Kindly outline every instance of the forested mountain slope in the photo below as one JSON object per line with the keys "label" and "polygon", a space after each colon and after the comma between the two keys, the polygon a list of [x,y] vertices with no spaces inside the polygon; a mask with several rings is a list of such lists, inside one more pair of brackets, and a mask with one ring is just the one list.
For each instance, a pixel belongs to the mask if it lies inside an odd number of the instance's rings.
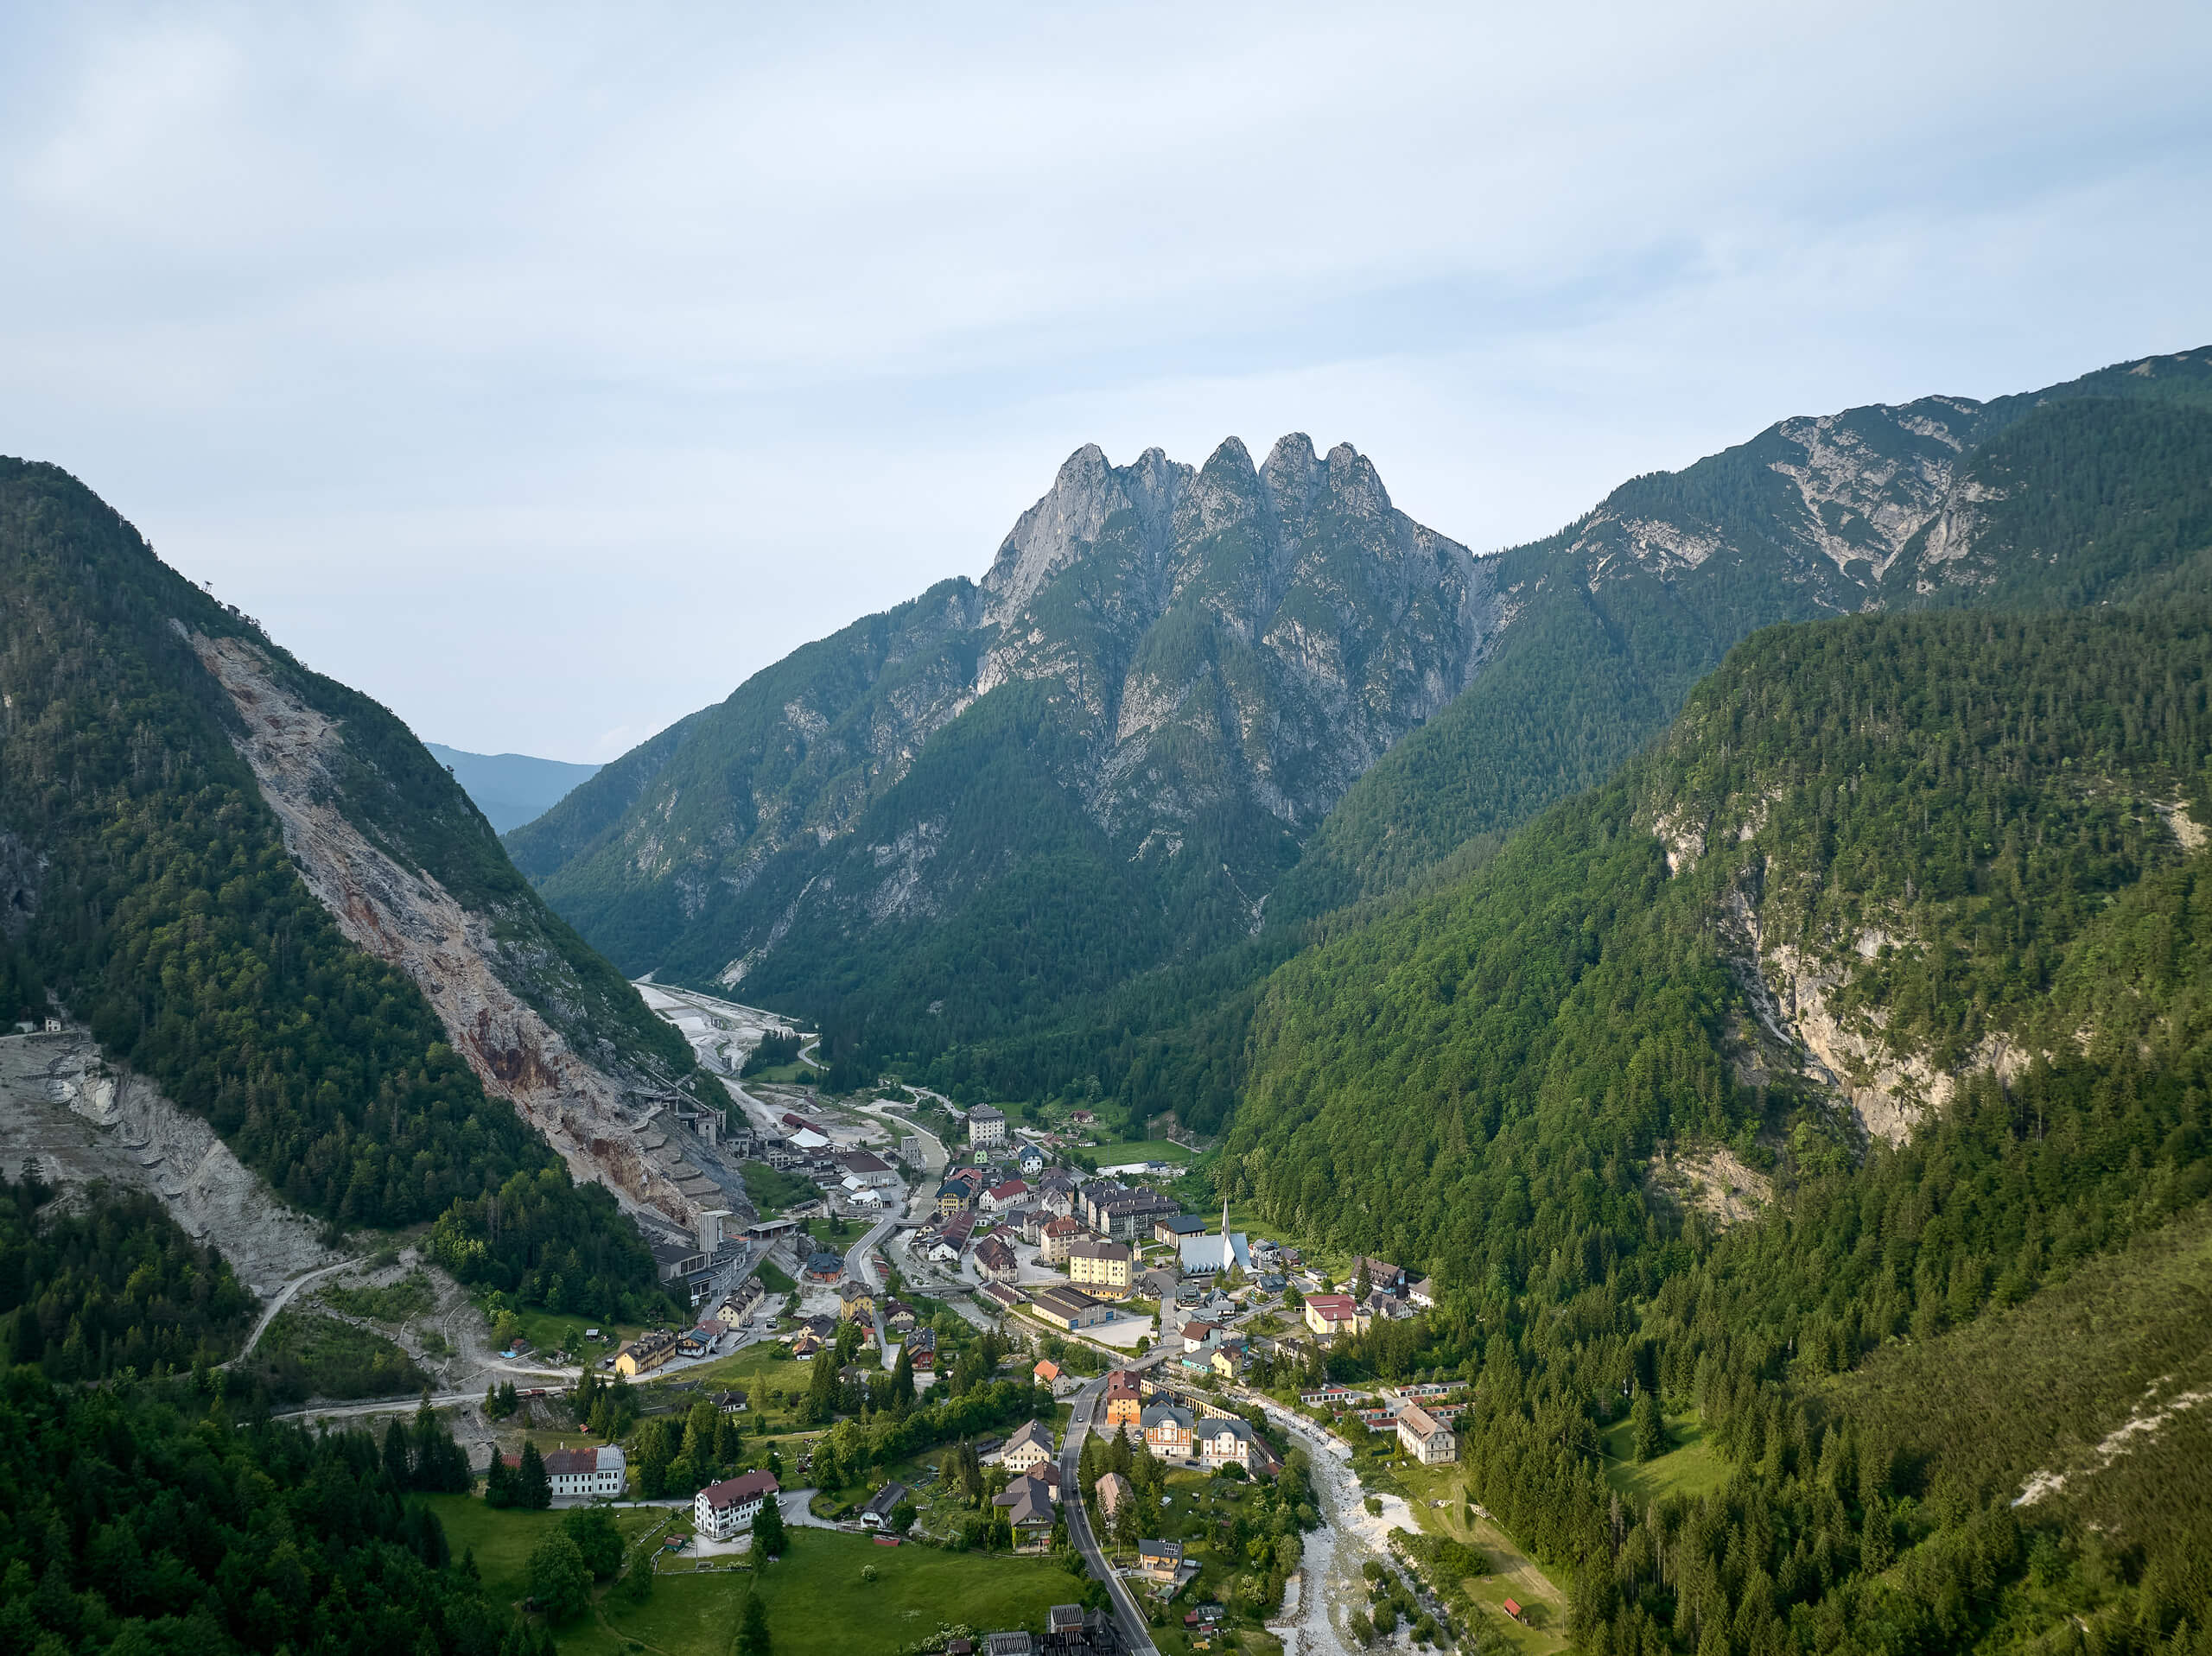
{"label": "forested mountain slope", "polygon": [[[2212,1595],[2201,1560],[2212,1526],[2191,1379],[2212,1370],[2186,1284],[2212,1179],[2212,612],[2193,604],[2028,615],[1961,612],[1853,619],[1762,631],[1694,692],[1664,740],[1600,789],[1554,806],[1458,885],[1309,952],[1269,979],[1255,1019],[1252,1072],[1216,1177],[1273,1221],[1433,1274],[1443,1309],[1427,1328],[1377,1329],[1344,1355],[1355,1373],[1452,1367],[1480,1383],[1461,1436],[1471,1489],[1523,1543],[1574,1571],[1576,1648],[1587,1651],[1950,1650],[2088,1628],[2090,1647],[2202,1651]],[[1736,1469],[1713,1494],[1630,1506],[1610,1495],[1597,1434],[1643,1393],[1688,1414]],[[1957,1383],[1996,1419],[1920,1420],[1912,1399]],[[2139,1236],[2164,1266],[2108,1268],[2076,1292],[2075,1273]],[[2050,1499],[2014,1506],[2035,1469],[2085,1474]],[[2094,1323],[2095,1343],[2075,1361],[2038,1340]],[[2125,1462],[2096,1451],[2140,1409]]]}
{"label": "forested mountain slope", "polygon": [[244,1161],[296,1207],[342,1224],[440,1223],[440,1249],[458,1272],[537,1294],[558,1282],[580,1309],[647,1303],[656,1291],[643,1241],[604,1189],[575,1186],[535,1120],[582,1174],[622,1180],[621,1152],[596,1153],[575,1130],[588,1109],[619,1112],[631,1086],[690,1073],[689,1054],[612,968],[542,905],[449,775],[377,703],[308,671],[162,563],[129,525],[57,468],[0,461],[0,895],[16,998],[42,1007],[48,993],[119,1059],[212,1124]]}
{"label": "forested mountain slope", "polygon": [[1496,572],[1502,631],[1472,688],[1361,777],[1310,841],[1269,910],[1287,923],[1399,887],[1477,836],[1508,832],[1553,800],[1599,783],[1665,725],[1694,685],[1740,638],[1774,622],[1949,604],[2038,607],[2120,600],[2176,576],[2176,564],[2212,549],[2212,349],[2120,365],[2047,390],[1983,403],[1948,396],[1785,422],[1681,472],[1637,478],[1557,536],[1503,554]]}
{"label": "forested mountain slope", "polygon": [[873,1050],[971,1039],[1166,960],[1246,936],[1299,841],[1363,768],[1464,688],[1487,644],[1488,578],[1471,554],[1395,511],[1371,465],[1346,446],[1320,458],[1300,435],[1282,440],[1261,467],[1231,439],[1198,470],[1150,451],[1126,467],[1081,449],[1009,535],[981,585],[958,579],[798,652],[612,765],[510,841],[514,857],[561,910],[626,968],[742,986],[748,997],[807,1006],[836,1031],[866,1028]]}

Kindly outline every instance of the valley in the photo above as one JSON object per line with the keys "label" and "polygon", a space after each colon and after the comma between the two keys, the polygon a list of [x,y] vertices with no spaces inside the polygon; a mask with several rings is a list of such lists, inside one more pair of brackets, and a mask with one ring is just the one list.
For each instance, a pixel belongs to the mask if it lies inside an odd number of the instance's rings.
{"label": "valley", "polygon": [[789,655],[508,828],[397,720],[181,577],[86,488],[50,466],[0,465],[0,985],[16,1015],[0,1041],[0,1312],[17,1435],[3,1621],[22,1649],[179,1647],[309,1647],[308,1607],[346,1593],[454,1654],[728,1647],[760,1615],[780,1648],[923,1656],[1000,1634],[1061,1653],[1696,1653],[2204,1648],[2212,1122],[2212,352],[2130,362],[2031,393],[1796,416],[1681,472],[1637,478],[1548,540],[1481,555],[1404,515],[1357,450],[1224,443],[1200,466],[1078,449],[975,582],[957,578]]}

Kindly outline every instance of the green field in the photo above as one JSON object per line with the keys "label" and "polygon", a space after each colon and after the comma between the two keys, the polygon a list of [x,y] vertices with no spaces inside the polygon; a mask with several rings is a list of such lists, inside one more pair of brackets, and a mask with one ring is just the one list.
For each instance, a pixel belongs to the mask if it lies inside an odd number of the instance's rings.
{"label": "green field", "polygon": [[[494,1509],[480,1498],[456,1494],[424,1496],[423,1501],[439,1517],[454,1558],[472,1550],[487,1593],[495,1603],[506,1604],[519,1601],[525,1594],[528,1555],[547,1532],[558,1530],[564,1514],[558,1511],[536,1512]],[[626,1539],[639,1537],[669,1516],[663,1508],[616,1508],[616,1519]]]}
{"label": "green field", "polygon": [[1726,1485],[1734,1469],[1704,1442],[1702,1427],[1695,1413],[1665,1416],[1669,1451],[1649,1462],[1632,1462],[1630,1425],[1627,1418],[1615,1423],[1602,1434],[1599,1441],[1606,1456],[1605,1470],[1608,1483],[1640,1509],[1651,1501],[1670,1494],[1700,1495]]}
{"label": "green field", "polygon": [[1102,1168],[1130,1162],[1159,1160],[1185,1164],[1194,1159],[1195,1153],[1186,1147],[1171,1141],[1156,1139],[1123,1143],[1103,1144],[1086,1152]]}
{"label": "green field", "polygon": [[[793,1530],[791,1551],[759,1576],[758,1589],[767,1608],[777,1656],[887,1656],[947,1623],[965,1624],[982,1631],[1041,1629],[1048,1607],[1076,1600],[1082,1586],[1057,1559],[942,1551],[916,1545],[881,1546],[866,1538],[816,1530]],[[625,1656],[632,1643],[671,1656],[726,1656],[752,1570],[725,1568],[661,1576],[644,1606],[601,1603],[595,1621],[563,1632],[560,1648],[583,1656]],[[877,1579],[862,1581],[865,1566],[874,1566]]]}

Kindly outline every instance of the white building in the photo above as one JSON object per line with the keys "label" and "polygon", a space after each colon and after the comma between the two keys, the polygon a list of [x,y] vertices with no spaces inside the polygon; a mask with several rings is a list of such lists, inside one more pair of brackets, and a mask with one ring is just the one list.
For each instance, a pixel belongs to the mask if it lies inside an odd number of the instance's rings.
{"label": "white building", "polygon": [[1025,1474],[1035,1467],[1052,1460],[1055,1454],[1051,1427],[1034,1420],[1024,1424],[1010,1438],[1001,1455],[1004,1464],[1015,1475]]}
{"label": "white building", "polygon": [[716,1541],[727,1540],[749,1529],[766,1502],[779,1492],[776,1479],[766,1470],[756,1470],[709,1485],[695,1497],[695,1529],[703,1538]]}
{"label": "white building", "polygon": [[556,1499],[615,1499],[626,1493],[626,1477],[625,1454],[619,1447],[607,1447],[556,1450],[544,1457],[552,1496]]}
{"label": "white building", "polygon": [[1408,1401],[1401,1406],[1395,1423],[1396,1433],[1402,1447],[1423,1464],[1447,1463],[1457,1460],[1456,1435],[1419,1406]]}
{"label": "white building", "polygon": [[1196,1450],[1202,1462],[1211,1470],[1230,1464],[1249,1469],[1251,1427],[1242,1418],[1209,1418],[1198,1421],[1194,1435]]}
{"label": "white building", "polygon": [[1007,1136],[1006,1117],[1003,1113],[992,1107],[987,1105],[976,1107],[969,1113],[968,1122],[970,1145],[979,1148],[1005,1143]]}
{"label": "white building", "polygon": [[1185,1236],[1179,1241],[1180,1267],[1186,1276],[1206,1276],[1224,1272],[1233,1266],[1249,1274],[1252,1268],[1247,1234],[1230,1232],[1228,1228],[1228,1205],[1224,1200],[1221,1234]]}

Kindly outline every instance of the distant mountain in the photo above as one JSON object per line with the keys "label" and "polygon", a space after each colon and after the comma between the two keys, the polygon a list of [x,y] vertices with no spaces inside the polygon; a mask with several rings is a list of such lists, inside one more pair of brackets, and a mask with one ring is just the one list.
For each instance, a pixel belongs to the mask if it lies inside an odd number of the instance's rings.
{"label": "distant mountain", "polygon": [[1246,991],[1327,913],[1452,876],[1554,800],[1598,784],[1663,728],[1700,678],[1758,627],[1872,610],[2083,605],[2190,588],[2212,544],[2212,351],[2127,363],[2046,390],[1986,403],[1948,397],[1789,421],[1681,473],[1636,479],[1555,536],[1484,558],[1402,516],[1363,457],[1286,438],[1260,469],[1232,442],[1195,473],[1153,451],[1124,468],[1085,448],[1010,533],[981,585],[958,579],[800,650],[619,760],[509,843],[550,901],[626,970],[727,985],[822,1019],[829,1052],[925,1057],[957,1050],[976,1084],[1020,1093],[1096,1084],[1142,1114],[1173,1107],[1204,1128],[1227,1109],[1234,1018],[1172,1062],[1155,1050],[1166,1031]]}
{"label": "distant mountain", "polygon": [[980,585],[960,578],[798,651],[612,765],[508,843],[551,902],[622,965],[810,1006],[848,1028],[868,1024],[871,1050],[973,1039],[1169,959],[1249,935],[1301,840],[1363,769],[1465,688],[1487,650],[1496,608],[1484,562],[1394,509],[1372,465],[1346,445],[1319,457],[1304,436],[1287,436],[1259,467],[1233,439],[1197,469],[1152,451],[1118,468],[1091,446],[1069,458],[1050,492],[1017,522]]}
{"label": "distant mountain", "polygon": [[518,754],[481,755],[426,741],[423,747],[451,772],[495,830],[503,834],[537,818],[599,771],[598,765],[551,760]]}
{"label": "distant mountain", "polygon": [[432,1226],[431,1251],[460,1276],[569,1310],[661,1310],[651,1256],[621,1207],[689,1221],[694,1204],[645,1150],[634,1123],[671,1087],[702,1085],[685,1043],[530,888],[455,782],[386,708],[302,667],[258,629],[160,562],[138,533],[75,479],[51,466],[3,460],[0,475],[0,992],[33,1011],[54,1006],[88,1028],[104,1052],[200,1118],[291,1206],[340,1225]]}

